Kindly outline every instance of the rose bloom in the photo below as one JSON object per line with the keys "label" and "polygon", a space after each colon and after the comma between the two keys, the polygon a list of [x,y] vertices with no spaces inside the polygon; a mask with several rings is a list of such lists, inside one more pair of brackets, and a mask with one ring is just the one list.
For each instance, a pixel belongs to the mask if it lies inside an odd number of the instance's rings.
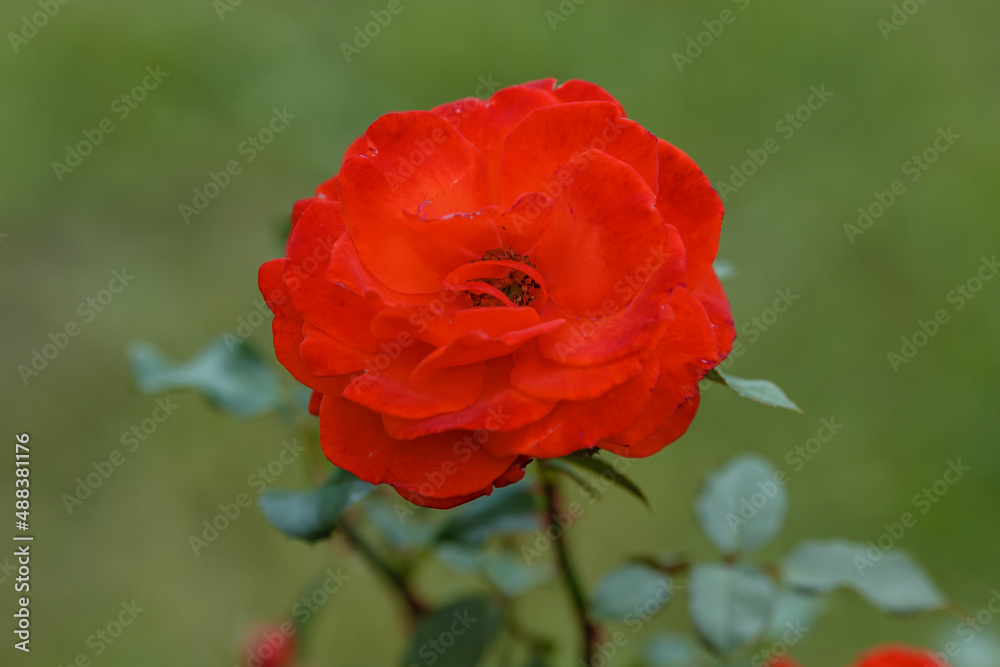
{"label": "rose bloom", "polygon": [[[948,667],[947,663],[938,661],[933,654],[923,650],[902,646],[887,646],[871,650],[865,654],[851,667]],[[768,662],[768,667],[800,667],[796,663],[787,658]]]}
{"label": "rose bloom", "polygon": [[854,667],[947,667],[947,663],[941,662],[932,654],[926,651],[903,646],[887,646],[872,650],[860,657]]}
{"label": "rose bloom", "polygon": [[425,111],[390,113],[379,118],[347,150],[337,175],[317,188],[315,196],[295,203],[285,257],[265,263],[259,271],[259,287],[274,315],[273,334],[277,358],[297,380],[314,390],[310,410],[319,417],[322,449],[332,463],[372,483],[387,483],[412,502],[429,507],[450,508],[520,479],[530,458],[553,458],[596,446],[626,457],[647,457],[683,435],[699,406],[698,381],[730,352],[735,335],[727,298],[713,269],[724,206],[703,173],[685,153],[626,118],[620,103],[592,82],[546,80],[501,89],[488,100],[468,98]]}
{"label": "rose bloom", "polygon": [[244,664],[248,667],[293,667],[296,661],[297,653],[297,642],[293,631],[288,631],[291,626],[290,621],[283,624],[276,623],[259,626],[249,633],[244,644]]}

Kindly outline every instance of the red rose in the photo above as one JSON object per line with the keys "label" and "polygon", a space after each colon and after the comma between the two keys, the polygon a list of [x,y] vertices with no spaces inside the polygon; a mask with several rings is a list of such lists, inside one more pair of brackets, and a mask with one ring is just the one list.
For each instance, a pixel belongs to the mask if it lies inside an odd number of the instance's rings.
{"label": "red rose", "polygon": [[651,455],[683,434],[698,408],[698,381],[729,353],[735,334],[727,300],[713,268],[724,207],[705,176],[687,155],[626,118],[617,100],[595,84],[570,80],[557,88],[551,79],[503,89],[486,101],[468,98],[427,111],[393,112],[378,119],[346,152],[339,174],[296,205],[285,256],[260,267],[260,289],[275,315],[273,330],[277,359],[301,382],[316,391],[311,409],[319,416],[322,446],[331,462],[372,483],[387,483],[416,504],[451,507],[520,478],[530,457],[559,457],[594,445],[631,458]]}
{"label": "red rose", "polygon": [[296,638],[293,632],[286,632],[286,628],[291,628],[291,624],[287,622],[283,625],[275,624],[261,626],[250,633],[244,647],[244,664],[248,667],[292,667],[296,660]]}
{"label": "red rose", "polygon": [[903,646],[888,646],[875,649],[863,655],[856,663],[854,667],[947,667],[947,664],[940,661],[927,651],[915,649]]}

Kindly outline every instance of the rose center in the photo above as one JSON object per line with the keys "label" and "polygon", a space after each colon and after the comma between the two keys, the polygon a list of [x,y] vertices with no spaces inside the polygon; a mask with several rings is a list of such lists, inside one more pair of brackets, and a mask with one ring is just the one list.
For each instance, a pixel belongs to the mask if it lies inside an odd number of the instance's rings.
{"label": "rose center", "polygon": [[543,278],[526,255],[519,255],[512,247],[489,250],[483,257],[460,267],[447,276],[445,283],[449,288],[467,293],[472,304],[477,307],[515,307],[533,305],[537,307],[543,305],[547,299]]}

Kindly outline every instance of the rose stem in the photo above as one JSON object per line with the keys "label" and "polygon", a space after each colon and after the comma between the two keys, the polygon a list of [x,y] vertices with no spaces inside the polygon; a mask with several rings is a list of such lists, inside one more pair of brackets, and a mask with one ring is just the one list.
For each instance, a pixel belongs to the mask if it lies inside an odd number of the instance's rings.
{"label": "rose stem", "polygon": [[377,553],[374,549],[347,520],[341,519],[340,531],[346,539],[365,559],[397,592],[402,598],[412,619],[417,620],[429,612],[428,608],[419,600],[409,586],[403,574],[393,567]]}
{"label": "rose stem", "polygon": [[591,620],[582,586],[572,562],[564,536],[565,528],[558,525],[555,520],[560,511],[555,471],[545,465],[540,459],[538,463],[541,469],[541,479],[548,523],[556,529],[554,543],[564,583],[570,595],[581,631],[583,646],[584,665],[591,666],[594,655],[593,651],[598,635],[598,628]]}

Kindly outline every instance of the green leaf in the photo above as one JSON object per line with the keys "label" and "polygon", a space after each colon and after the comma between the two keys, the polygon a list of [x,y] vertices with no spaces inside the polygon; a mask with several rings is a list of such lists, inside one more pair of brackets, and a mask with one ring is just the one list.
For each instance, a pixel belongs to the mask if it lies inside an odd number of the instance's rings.
{"label": "green leaf", "polygon": [[704,532],[717,548],[725,554],[746,554],[758,550],[772,541],[781,532],[787,513],[787,497],[785,487],[776,481],[777,471],[769,461],[757,455],[742,455],[735,458],[709,477],[703,491],[696,502],[696,514]]}
{"label": "green leaf", "polygon": [[540,525],[540,519],[534,495],[525,484],[517,484],[495,490],[492,495],[479,498],[452,512],[450,517],[444,524],[438,534],[438,540],[463,542],[470,544],[482,544],[491,537],[503,534],[514,534],[537,529]]}
{"label": "green leaf", "polygon": [[790,631],[797,636],[809,631],[813,626],[823,609],[823,599],[816,595],[806,593],[785,587],[781,589],[776,598],[774,610],[766,635],[767,639],[778,640],[786,636]]}
{"label": "green leaf", "polygon": [[728,656],[754,643],[766,630],[771,617],[775,594],[775,584],[760,568],[751,564],[741,563],[736,565],[714,564],[698,565],[693,569],[689,584],[689,611],[696,630],[708,648],[719,655]]}
{"label": "green leaf", "polygon": [[509,597],[517,597],[537,586],[554,580],[554,573],[550,563],[539,566],[526,563],[523,558],[517,557],[506,551],[496,551],[489,554],[485,563],[485,573],[488,579],[501,591]]}
{"label": "green leaf", "polygon": [[803,413],[801,409],[787,397],[783,390],[770,381],[759,379],[746,379],[724,374],[715,368],[704,377],[707,379],[722,384],[735,392],[743,398],[770,406]]}
{"label": "green leaf", "polygon": [[423,618],[418,625],[402,665],[406,667],[432,664],[436,667],[474,667],[480,660],[501,626],[501,613],[492,601],[486,598],[477,597],[458,601],[448,605]]}
{"label": "green leaf", "polygon": [[[961,643],[957,638],[953,625],[938,644],[948,656],[949,664],[953,667],[995,667],[1000,664],[1000,643],[996,636],[986,631],[976,632],[975,637],[971,636],[971,626],[967,626],[962,629]],[[949,642],[959,645],[957,652],[954,646],[948,647]]]}
{"label": "green leaf", "polygon": [[735,265],[731,262],[727,260],[718,259],[714,262],[713,267],[719,280],[722,281],[726,280],[737,275],[738,271]]}
{"label": "green leaf", "polygon": [[663,609],[672,597],[673,590],[671,579],[668,575],[641,564],[628,564],[615,569],[604,576],[593,591],[591,602],[591,613],[596,620],[607,621],[626,622],[630,619],[641,618],[645,620]]}
{"label": "green leaf", "polygon": [[434,510],[415,509],[397,497],[393,503],[376,494],[362,506],[365,516],[375,527],[384,540],[395,550],[405,552],[416,551],[432,544],[438,530],[436,523],[429,522],[427,515]]}
{"label": "green leaf", "polygon": [[548,461],[548,465],[555,467],[569,475],[576,482],[593,494],[595,490],[594,484],[584,482],[578,477],[571,473],[567,463],[577,466],[599,475],[606,484],[612,484],[618,486],[637,498],[648,507],[650,507],[649,501],[638,486],[625,475],[614,468],[613,464],[594,456],[583,457],[572,455]]}
{"label": "green leaf", "polygon": [[329,537],[336,528],[342,515],[349,507],[369,494],[374,486],[357,478],[347,471],[336,469],[322,486],[311,490],[301,491],[267,490],[258,498],[258,505],[269,522],[287,536],[312,542]]}
{"label": "green leaf", "polygon": [[842,587],[854,590],[876,607],[887,612],[901,615],[943,608],[948,602],[922,568],[898,547],[885,551],[870,543],[866,545],[839,540],[808,541],[801,544],[782,563],[783,576],[788,585],[822,594]]}
{"label": "green leaf", "polygon": [[280,387],[276,377],[253,348],[230,335],[231,340],[222,337],[215,340],[186,362],[174,364],[156,345],[139,341],[129,344],[126,351],[137,388],[143,393],[154,394],[176,390],[190,390],[200,393],[215,406],[240,418],[255,416],[274,409],[281,402]]}
{"label": "green leaf", "polygon": [[527,563],[523,559],[503,550],[496,550],[485,551],[477,546],[448,542],[437,547],[436,555],[441,562],[452,569],[462,572],[479,574],[486,577],[495,587],[509,597],[517,597],[538,585],[553,580],[553,571],[551,565],[547,564],[533,566]]}
{"label": "green leaf", "polygon": [[702,654],[698,646],[686,637],[670,634],[665,634],[655,638],[645,646],[642,652],[642,663],[644,667],[697,667],[702,664]]}

